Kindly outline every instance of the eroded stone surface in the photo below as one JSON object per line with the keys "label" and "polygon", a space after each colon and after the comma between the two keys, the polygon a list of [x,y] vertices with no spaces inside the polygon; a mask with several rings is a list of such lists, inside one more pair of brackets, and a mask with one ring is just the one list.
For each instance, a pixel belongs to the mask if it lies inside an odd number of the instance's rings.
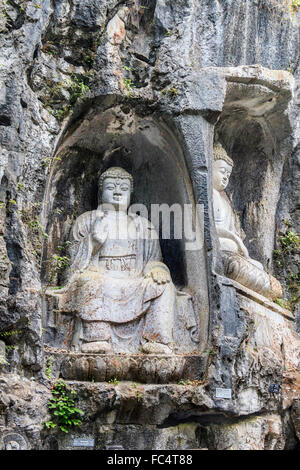
{"label": "eroded stone surface", "polygon": [[50,359],[52,366],[52,371],[53,377],[61,377],[68,380],[82,380],[99,382],[111,380],[116,377],[119,381],[126,380],[138,381],[142,383],[176,383],[187,380],[202,380],[204,373],[204,359],[199,355],[166,355],[148,354],[130,355],[122,354],[118,355],[112,354],[81,354],[51,351],[51,348],[47,348],[45,360],[46,365]]}
{"label": "eroded stone surface", "polygon": [[[59,2],[40,0],[41,9],[28,1],[24,8],[15,1],[0,7],[6,9],[0,16],[1,43],[0,92],[0,123],[1,145],[0,172],[1,198],[0,235],[4,237],[11,270],[8,287],[1,284],[1,329],[23,331],[4,340],[7,344],[19,347],[8,352],[11,368],[28,376],[40,376],[43,368],[40,287],[40,258],[44,236],[36,221],[36,215],[45,231],[47,211],[42,208],[46,179],[60,161],[55,152],[67,127],[69,140],[86,125],[92,115],[87,114],[82,127],[76,120],[92,102],[103,103],[94,123],[104,122],[113,100],[111,93],[117,93],[120,100],[118,115],[128,112],[128,102],[142,114],[155,112],[171,125],[182,146],[188,166],[196,200],[205,205],[206,248],[211,251],[215,245],[215,236],[211,225],[212,209],[209,205],[210,177],[207,169],[212,158],[213,125],[224,110],[219,130],[225,125],[224,136],[231,146],[234,129],[238,136],[233,153],[236,158],[247,148],[248,157],[234,177],[234,208],[242,214],[251,257],[261,260],[271,270],[276,226],[282,227],[282,219],[291,219],[293,232],[299,231],[299,200],[295,190],[299,180],[299,160],[298,91],[287,69],[299,78],[297,14],[293,20],[282,2],[242,0],[203,0],[200,8],[198,1],[174,0],[151,2],[148,9],[138,10],[135,3],[128,8],[114,0]],[[160,445],[160,436],[173,436],[161,440],[168,448],[182,448],[174,434],[182,432],[183,444],[214,448],[239,447],[282,448],[278,418],[281,408],[281,398],[268,392],[268,385],[280,383],[284,368],[284,405],[293,418],[289,434],[284,425],[281,432],[288,437],[291,447],[297,447],[298,419],[299,409],[294,402],[299,394],[295,355],[299,342],[286,325],[260,315],[258,320],[242,311],[234,289],[215,283],[209,269],[208,281],[211,293],[210,318],[213,340],[205,347],[213,396],[216,386],[232,388],[234,398],[240,396],[233,413],[237,416],[243,408],[242,422],[222,428],[213,428],[213,416],[208,417],[208,427],[216,437],[207,438],[202,428],[178,426],[179,417],[175,415],[176,431],[151,427],[151,438],[145,439],[147,425],[127,423],[142,415],[134,389],[123,410],[126,424],[103,430],[101,444],[109,441],[117,444],[121,434],[123,445],[133,446],[130,436],[140,437],[139,446],[153,448]],[[36,391],[23,378],[5,375],[1,387],[12,398],[8,403],[3,396],[1,407],[1,430],[23,432],[30,448],[38,448],[41,444],[37,437],[46,414],[46,389],[39,385]],[[155,423],[167,418],[174,408],[174,389],[169,386],[157,391],[150,412],[161,416]],[[63,228],[71,225],[76,209],[62,223],[62,208],[58,202],[50,234],[52,238],[46,260],[60,243]],[[212,398],[201,401],[199,389],[180,388],[184,397],[178,395],[178,400],[186,411],[195,403],[207,410],[214,409]],[[73,138],[78,150],[98,151],[103,131],[99,131]],[[73,116],[74,129],[68,127],[68,115],[73,111],[78,82],[90,86],[85,98],[78,101]],[[115,421],[109,398],[118,403],[118,393],[111,391],[104,400],[103,420]],[[251,410],[270,413],[276,429],[272,431],[264,416],[259,416],[250,424],[247,401]],[[62,196],[73,207],[78,206],[78,187],[71,186],[69,198]],[[95,396],[86,407],[96,417],[100,391],[95,387]],[[224,399],[218,406],[230,411],[232,404]],[[248,206],[248,192],[260,197]],[[116,118],[110,134],[115,134],[120,124]],[[60,445],[51,435],[46,445]],[[294,266],[298,256],[291,252],[289,259]],[[111,95],[106,101],[98,97],[106,93]],[[107,31],[117,36],[107,41]],[[269,155],[256,163],[255,156]],[[130,118],[124,125],[131,129]],[[27,388],[32,392],[27,401]],[[195,419],[187,412],[187,420]],[[196,429],[198,442],[193,438]],[[274,338],[274,346],[267,343]],[[84,383],[81,390],[89,389]],[[281,272],[281,282],[286,274]]]}

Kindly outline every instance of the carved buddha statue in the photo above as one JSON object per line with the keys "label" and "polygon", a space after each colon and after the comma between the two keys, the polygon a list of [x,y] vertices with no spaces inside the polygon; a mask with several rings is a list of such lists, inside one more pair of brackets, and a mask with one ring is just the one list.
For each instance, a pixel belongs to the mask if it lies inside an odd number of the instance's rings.
{"label": "carved buddha statue", "polygon": [[[173,334],[174,312],[176,301],[176,290],[171,278],[169,270],[162,260],[158,236],[152,224],[145,218],[128,212],[133,183],[132,176],[121,168],[111,167],[100,176],[99,183],[101,202],[97,209],[85,213],[78,217],[73,227],[72,266],[73,275],[59,296],[61,310],[75,312],[78,321],[73,341],[74,348],[87,353],[135,352],[137,348],[144,353],[171,354],[173,349]],[[196,326],[191,319],[191,326]]]}
{"label": "carved buddha statue", "polygon": [[263,295],[272,299],[282,296],[282,289],[280,283],[272,276],[265,272],[261,263],[251,258],[239,232],[237,226],[234,212],[230,201],[225,192],[233,167],[233,162],[224,149],[220,144],[215,144],[214,149],[213,174],[213,197],[214,217],[217,234],[218,235],[224,264],[225,274],[243,285]]}

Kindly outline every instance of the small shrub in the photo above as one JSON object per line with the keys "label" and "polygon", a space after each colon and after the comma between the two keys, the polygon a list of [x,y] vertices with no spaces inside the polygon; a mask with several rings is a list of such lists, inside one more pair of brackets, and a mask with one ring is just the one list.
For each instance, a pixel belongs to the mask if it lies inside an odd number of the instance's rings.
{"label": "small shrub", "polygon": [[77,396],[77,392],[69,388],[63,380],[59,380],[52,388],[52,392],[53,398],[50,399],[48,407],[52,415],[52,420],[44,423],[48,430],[57,427],[63,432],[68,433],[70,428],[73,426],[79,426],[82,422],[80,418],[84,413],[83,411],[75,407],[75,397]]}
{"label": "small shrub", "polygon": [[5,368],[5,367],[9,365],[9,363],[5,358],[5,357],[1,352],[0,350],[0,370]]}
{"label": "small shrub", "polygon": [[[288,299],[276,299],[275,302],[282,307],[294,311],[299,301],[300,272],[299,267],[299,263],[296,262],[295,257],[298,255],[300,247],[300,235],[295,233],[290,228],[292,223],[288,220],[282,220],[285,227],[284,231],[279,232],[278,240],[279,242],[279,248],[273,251],[273,256],[275,263],[281,272],[281,274],[284,278],[285,285],[287,290]],[[298,272],[292,272],[290,266],[289,268],[290,263],[294,265],[298,265]]]}
{"label": "small shrub", "polygon": [[70,93],[70,103],[73,104],[80,98],[88,91],[89,91],[89,86],[85,83],[83,79],[78,78],[77,76],[73,75],[72,80],[68,81],[67,84],[67,88]]}
{"label": "small shrub", "polygon": [[46,364],[46,368],[45,373],[48,379],[51,379],[52,377],[52,372],[51,368],[53,360],[53,359],[52,355],[51,357],[47,358]]}
{"label": "small shrub", "polygon": [[117,386],[119,383],[118,379],[115,377],[113,378],[112,378],[107,382],[110,384],[114,384],[112,385]]}
{"label": "small shrub", "polygon": [[126,89],[127,89],[129,94],[131,94],[131,92],[132,92],[135,87],[136,89],[136,87],[133,81],[129,78],[124,78],[123,80],[123,84]]}
{"label": "small shrub", "polygon": [[203,382],[198,380],[192,380],[188,379],[186,380],[180,380],[178,384],[181,385],[188,385],[197,386],[201,384]]}
{"label": "small shrub", "polygon": [[39,232],[42,238],[48,238],[48,234],[44,231],[44,229],[39,220],[38,216],[37,215],[34,219],[30,220],[27,224],[29,228]]}
{"label": "small shrub", "polygon": [[168,90],[168,94],[173,97],[177,95],[178,93],[178,89],[173,87],[170,87]]}

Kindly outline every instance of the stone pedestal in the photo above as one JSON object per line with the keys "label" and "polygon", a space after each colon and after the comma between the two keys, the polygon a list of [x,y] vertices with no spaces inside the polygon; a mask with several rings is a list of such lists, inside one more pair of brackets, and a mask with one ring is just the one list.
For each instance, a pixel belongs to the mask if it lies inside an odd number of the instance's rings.
{"label": "stone pedestal", "polygon": [[45,361],[51,363],[51,373],[53,378],[60,377],[67,380],[75,380],[91,382],[107,382],[112,379],[119,381],[130,381],[156,384],[177,383],[182,380],[199,381],[203,379],[205,363],[204,357],[200,355],[149,355],[141,354],[137,355],[115,354],[106,355],[63,352],[47,346],[45,350]]}

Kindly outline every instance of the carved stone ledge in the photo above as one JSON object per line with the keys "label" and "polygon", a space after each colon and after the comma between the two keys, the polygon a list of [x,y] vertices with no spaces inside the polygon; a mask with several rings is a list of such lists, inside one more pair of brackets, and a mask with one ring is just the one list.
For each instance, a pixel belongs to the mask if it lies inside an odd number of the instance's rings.
{"label": "carved stone ledge", "polygon": [[205,358],[200,355],[142,355],[116,355],[86,354],[71,352],[58,352],[55,348],[45,347],[45,364],[51,364],[51,372],[52,378],[56,378],[60,377],[64,379],[69,380],[104,382],[114,378],[120,381],[136,381],[142,383],[162,384],[173,383],[177,383],[181,380],[199,380],[202,378],[205,366]]}

